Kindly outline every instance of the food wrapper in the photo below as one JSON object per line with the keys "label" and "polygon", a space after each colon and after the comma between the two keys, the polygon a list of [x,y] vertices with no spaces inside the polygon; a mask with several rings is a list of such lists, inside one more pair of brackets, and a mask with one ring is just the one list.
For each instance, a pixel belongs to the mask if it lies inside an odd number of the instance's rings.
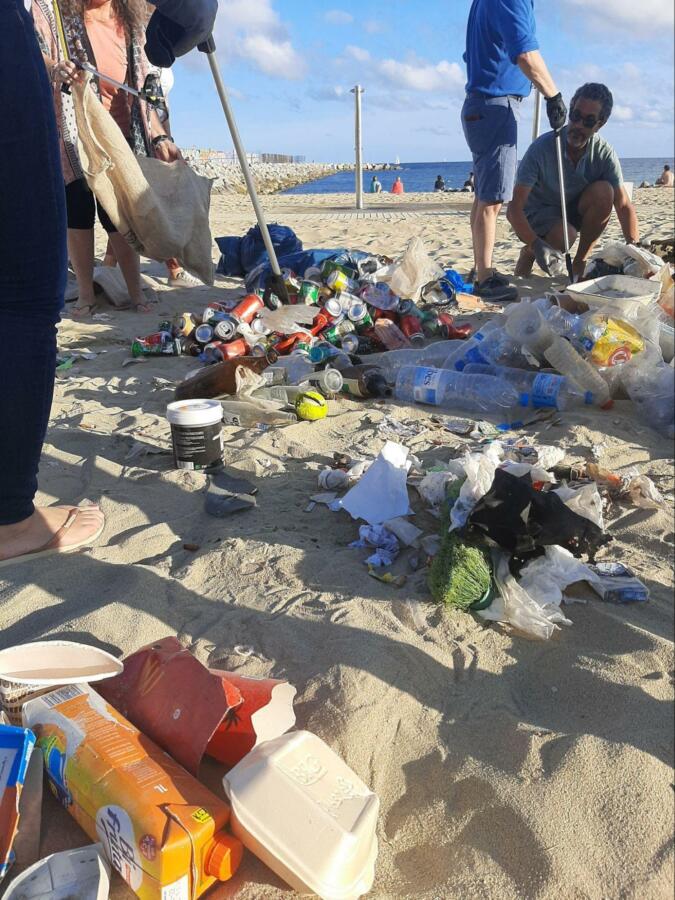
{"label": "food wrapper", "polygon": [[100,686],[99,691],[111,705],[193,774],[197,774],[205,752],[228,765],[234,765],[260,740],[276,737],[288,730],[296,722],[291,703],[296,691],[289,683],[266,679],[252,679],[217,670],[210,671],[173,637],[167,637],[134,653],[124,661],[124,673]]}
{"label": "food wrapper", "polygon": [[590,359],[597,367],[610,367],[620,365],[630,361],[634,355],[642,352],[646,346],[644,340],[637,330],[625,321],[612,318],[608,318],[605,323],[604,332],[595,340],[590,350]]}

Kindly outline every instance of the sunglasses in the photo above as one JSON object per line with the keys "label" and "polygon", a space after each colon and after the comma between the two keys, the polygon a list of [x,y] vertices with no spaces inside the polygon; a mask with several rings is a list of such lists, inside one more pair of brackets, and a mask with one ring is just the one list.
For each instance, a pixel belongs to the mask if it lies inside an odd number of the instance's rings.
{"label": "sunglasses", "polygon": [[598,123],[602,122],[602,119],[593,115],[583,116],[580,111],[575,109],[569,112],[569,120],[573,123],[577,124],[581,122],[585,128],[590,129],[594,128]]}

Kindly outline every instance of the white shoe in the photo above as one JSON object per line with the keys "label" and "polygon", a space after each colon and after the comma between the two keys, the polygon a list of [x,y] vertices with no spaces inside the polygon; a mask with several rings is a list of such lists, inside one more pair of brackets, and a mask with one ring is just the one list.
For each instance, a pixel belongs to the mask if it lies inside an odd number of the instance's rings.
{"label": "white shoe", "polygon": [[183,268],[175,277],[169,277],[168,282],[170,286],[183,288],[196,287],[201,286],[202,282],[197,278],[193,276],[185,270]]}

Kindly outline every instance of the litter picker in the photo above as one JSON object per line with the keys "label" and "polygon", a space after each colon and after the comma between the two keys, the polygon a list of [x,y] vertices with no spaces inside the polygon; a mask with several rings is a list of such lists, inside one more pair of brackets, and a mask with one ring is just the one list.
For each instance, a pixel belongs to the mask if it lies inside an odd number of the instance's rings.
{"label": "litter picker", "polygon": [[227,91],[222,79],[215,51],[216,47],[212,34],[206,41],[198,45],[198,50],[206,54],[223,110],[244,177],[251,202],[253,206],[263,241],[269,257],[272,274],[265,285],[264,302],[268,307],[274,309],[282,303],[289,303],[288,293],[284,283],[276,253],[269,231],[264,212],[260,203],[256,188],[230,103]]}
{"label": "litter picker", "polygon": [[565,185],[563,159],[562,134],[561,130],[555,131],[555,139],[557,158],[561,206],[562,215],[563,237],[565,252],[565,259],[570,283],[575,283],[575,278],[570,251]]}

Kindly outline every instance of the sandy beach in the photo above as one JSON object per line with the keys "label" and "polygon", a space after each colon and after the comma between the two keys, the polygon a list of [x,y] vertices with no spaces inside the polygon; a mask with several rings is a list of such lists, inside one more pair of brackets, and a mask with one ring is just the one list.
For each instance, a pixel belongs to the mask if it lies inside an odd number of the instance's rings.
{"label": "sandy beach", "polygon": [[[52,635],[84,641],[123,656],[165,635],[176,635],[203,660],[243,674],[285,677],[298,688],[297,724],[323,737],[380,796],[379,856],[372,898],[576,898],[671,898],[673,894],[673,445],[637,418],[627,400],[610,410],[562,413],[560,426],[533,425],[525,432],[533,440],[562,447],[569,463],[594,460],[614,471],[648,474],[669,502],[662,511],[615,504],[605,518],[614,541],[599,558],[627,563],[650,588],[651,602],[618,607],[595,600],[567,607],[574,624],[545,644],[432,604],[423,572],[413,573],[400,589],[369,578],[363,552],[347,546],[358,537],[358,523],[323,506],[306,511],[320,469],[338,452],[374,457],[389,437],[408,446],[427,466],[448,460],[476,443],[433,426],[429,408],[336,399],[325,420],[265,430],[225,429],[225,461],[259,486],[257,509],[219,521],[204,513],[205,475],[174,470],[165,411],[175,385],[196,363],[190,358],[162,358],[124,367],[132,338],[155,330],[158,322],[184,311],[200,311],[218,295],[240,296],[242,283],[218,278],[215,288],[169,289],[163,267],[149,262],[145,268],[158,304],[148,316],[101,305],[94,321],[74,322],[66,309],[59,331],[60,352],[92,352],[58,380],[40,472],[39,504],[100,501],[108,521],[103,537],[92,551],[2,569],[0,576],[0,648]],[[356,215],[350,195],[264,197],[270,220],[293,226],[306,247],[347,247],[398,256],[416,235],[438,261],[466,273],[472,264],[467,195],[412,195],[368,197],[368,209]],[[234,880],[208,894],[209,899],[279,900],[291,891],[249,853]],[[635,191],[643,238],[673,236],[673,190]],[[47,795],[43,813],[43,854],[89,843],[66,813]],[[212,235],[243,234],[254,222],[247,197],[218,193],[212,203]],[[501,271],[513,271],[519,247],[505,219],[501,219],[495,261]],[[555,282],[538,276],[520,282],[521,296],[541,297]],[[416,524],[429,534],[439,525],[415,498]],[[112,899],[131,898],[133,893],[115,876]],[[97,231],[97,253],[102,256],[105,236]],[[607,237],[621,233],[614,216]]]}

